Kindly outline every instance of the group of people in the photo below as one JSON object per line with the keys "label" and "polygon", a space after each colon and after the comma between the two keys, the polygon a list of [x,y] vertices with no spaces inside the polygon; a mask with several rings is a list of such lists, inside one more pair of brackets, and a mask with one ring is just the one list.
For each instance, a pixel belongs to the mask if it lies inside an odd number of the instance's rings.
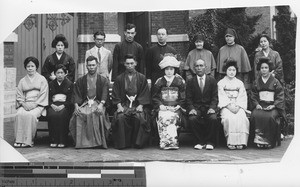
{"label": "group of people", "polygon": [[[127,24],[124,33],[126,39],[116,45],[112,54],[109,50],[104,48],[105,33],[101,31],[94,34],[95,46],[86,52],[84,74],[75,81],[75,64],[73,58],[63,51],[69,46],[66,38],[60,34],[55,37],[52,43],[55,52],[47,57],[41,71],[42,75],[37,72],[39,61],[34,57],[27,57],[24,62],[24,67],[27,71],[27,75],[20,80],[17,89],[17,112],[15,124],[15,147],[30,147],[34,145],[33,141],[36,131],[38,119],[41,115],[45,115],[48,121],[50,141],[50,147],[57,147],[62,148],[66,146],[69,131],[72,136],[76,148],[88,148],[97,147],[106,149],[108,145],[108,138],[111,134],[114,146],[117,150],[130,147],[143,148],[153,134],[159,138],[159,148],[164,149],[179,149],[178,137],[181,127],[190,128],[196,139],[194,148],[211,150],[215,148],[220,125],[218,118],[219,114],[229,149],[243,149],[247,147],[251,125],[255,132],[254,143],[260,148],[270,148],[276,145],[279,121],[279,117],[284,115],[284,99],[282,62],[279,54],[270,48],[270,38],[266,35],[260,35],[260,49],[255,56],[254,67],[256,80],[251,84],[249,76],[251,68],[247,54],[243,47],[235,42],[237,35],[234,29],[226,29],[225,40],[227,44],[220,48],[216,62],[211,52],[204,48],[205,39],[201,34],[194,38],[195,48],[189,52],[184,67],[186,74],[185,80],[179,73],[180,63],[176,57],[176,50],[167,43],[167,31],[164,27],[157,30],[158,44],[148,49],[144,56],[142,46],[133,40],[136,33],[136,28],[134,24]],[[110,82],[110,71],[112,75],[113,86],[111,96],[109,92]],[[249,99],[255,108],[251,112],[248,106]],[[112,111],[113,117],[110,121],[107,110]],[[151,80],[151,86],[148,82],[147,78]],[[249,122],[247,114],[251,114]]]}

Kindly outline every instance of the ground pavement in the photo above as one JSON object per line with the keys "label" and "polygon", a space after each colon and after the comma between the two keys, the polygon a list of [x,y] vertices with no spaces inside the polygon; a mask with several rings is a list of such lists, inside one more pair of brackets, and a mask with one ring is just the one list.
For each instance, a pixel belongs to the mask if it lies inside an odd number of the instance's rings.
{"label": "ground pavement", "polygon": [[179,138],[180,142],[180,150],[160,150],[157,145],[152,145],[142,149],[137,149],[131,148],[123,150],[114,149],[110,144],[108,149],[75,149],[73,145],[65,148],[50,148],[48,141],[48,132],[38,132],[34,147],[30,148],[17,148],[16,150],[20,152],[27,160],[34,162],[116,162],[133,161],[138,162],[161,161],[190,162],[219,163],[265,163],[280,162],[289,145],[292,140],[291,136],[282,141],[281,145],[272,149],[258,149],[254,146],[250,146],[243,150],[230,150],[224,145],[219,146],[213,150],[195,150],[193,146],[191,134],[181,134]]}

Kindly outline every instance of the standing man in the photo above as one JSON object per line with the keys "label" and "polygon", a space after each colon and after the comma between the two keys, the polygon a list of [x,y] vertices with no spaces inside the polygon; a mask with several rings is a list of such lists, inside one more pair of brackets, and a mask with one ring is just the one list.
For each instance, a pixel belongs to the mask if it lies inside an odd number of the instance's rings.
{"label": "standing man", "polygon": [[77,80],[74,87],[73,93],[74,97],[75,109],[72,117],[69,124],[70,131],[72,136],[75,143],[75,148],[85,148],[96,147],[107,148],[107,143],[106,139],[110,128],[110,124],[107,119],[105,108],[108,98],[108,94],[109,84],[108,79],[102,76],[97,73],[97,58],[93,56],[89,56],[86,61],[86,66],[88,73]]}
{"label": "standing man", "polygon": [[164,28],[159,28],[157,31],[157,37],[158,41],[157,45],[154,46],[148,49],[145,56],[146,66],[146,77],[151,80],[151,84],[152,84],[151,88],[153,88],[153,86],[158,78],[164,76],[164,71],[160,68],[158,64],[162,61],[163,58],[166,53],[170,53],[174,55],[176,55],[176,50],[172,47],[168,45],[167,44],[167,39],[168,35],[167,34],[167,30]]}
{"label": "standing man", "polygon": [[112,124],[112,135],[114,143],[114,147],[117,149],[123,149],[129,147],[142,148],[148,140],[150,136],[150,124],[149,119],[147,113],[147,107],[150,103],[150,93],[147,81],[145,76],[135,70],[137,63],[135,57],[131,54],[125,55],[125,62],[124,64],[126,68],[125,72],[119,75],[114,82],[112,94],[112,103],[117,109]]}
{"label": "standing man", "polygon": [[136,65],[136,70],[143,74],[144,74],[144,56],[143,47],[138,43],[134,41],[134,38],[136,34],[136,27],[134,24],[128,23],[125,28],[124,35],[125,35],[125,39],[124,41],[117,44],[115,46],[113,53],[113,62],[112,77],[112,81],[114,81],[118,75],[119,75],[125,71],[125,67],[124,65],[125,59],[125,55],[128,54],[132,54],[136,57],[137,67]]}
{"label": "standing man", "polygon": [[[96,31],[98,32],[94,33],[94,38],[95,46],[92,48],[86,51],[85,58],[85,63],[89,56],[93,56],[97,58],[98,62],[97,73],[109,79],[109,74],[111,70],[113,61],[111,51],[105,48],[104,47],[105,40],[106,36],[104,32],[102,31]],[[87,68],[85,68],[85,75],[88,71]]]}
{"label": "standing man", "polygon": [[215,144],[218,130],[218,124],[216,112],[218,101],[218,90],[217,83],[214,77],[205,74],[206,64],[203,60],[200,59],[195,62],[194,67],[195,65],[196,76],[188,80],[186,90],[186,96],[188,119],[189,123],[188,123],[191,127],[192,131],[196,138],[197,144],[193,147],[196,149],[205,149],[210,150],[214,149]]}

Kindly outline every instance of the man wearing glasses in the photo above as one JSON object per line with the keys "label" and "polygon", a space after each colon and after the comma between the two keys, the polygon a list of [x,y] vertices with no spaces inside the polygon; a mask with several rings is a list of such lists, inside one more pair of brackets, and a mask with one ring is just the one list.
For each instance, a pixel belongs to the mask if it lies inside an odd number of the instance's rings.
{"label": "man wearing glasses", "polygon": [[[95,46],[92,48],[86,51],[85,60],[90,56],[92,56],[96,57],[99,63],[98,64],[97,73],[109,79],[109,74],[111,70],[113,61],[111,51],[105,48],[104,47],[105,40],[106,36],[104,32],[102,31],[96,31],[98,32],[94,33],[94,38]],[[87,69],[85,67],[85,74],[87,73]]]}

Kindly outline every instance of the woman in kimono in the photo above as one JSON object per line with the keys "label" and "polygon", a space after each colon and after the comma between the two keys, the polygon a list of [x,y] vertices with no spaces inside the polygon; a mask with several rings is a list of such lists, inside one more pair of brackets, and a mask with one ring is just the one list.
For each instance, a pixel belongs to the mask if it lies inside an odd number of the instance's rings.
{"label": "woman in kimono", "polygon": [[237,63],[235,60],[229,59],[224,64],[223,71],[226,72],[226,76],[218,82],[218,94],[219,102],[218,107],[222,110],[220,111],[221,117],[221,122],[223,126],[228,148],[231,149],[241,149],[246,148],[248,140],[249,132],[249,121],[246,115],[247,107],[247,94],[243,82],[235,77],[238,70]]}
{"label": "woman in kimono", "polygon": [[187,79],[193,78],[192,77],[196,74],[194,66],[195,62],[199,59],[201,59],[205,61],[206,63],[206,68],[205,73],[206,75],[210,75],[214,77],[215,74],[216,64],[213,54],[208,50],[204,48],[206,43],[205,42],[204,37],[201,35],[197,35],[194,40],[195,48],[196,49],[191,50],[188,54],[184,68],[185,71],[186,69],[186,75]]}
{"label": "woman in kimono", "polygon": [[60,64],[55,68],[54,72],[57,78],[49,83],[49,106],[47,110],[47,116],[49,129],[50,141],[50,147],[57,147],[62,148],[66,146],[68,134],[68,128],[70,117],[72,113],[73,105],[71,101],[72,94],[73,90],[73,83],[69,80],[65,78],[67,71],[64,65]]}
{"label": "woman in kimono", "polygon": [[237,62],[238,72],[236,76],[238,78],[244,83],[246,89],[250,89],[250,78],[249,73],[251,70],[251,66],[249,61],[248,56],[244,48],[240,45],[235,42],[238,38],[236,31],[234,29],[228,28],[225,33],[225,37],[226,45],[222,46],[219,51],[216,61],[217,61],[217,67],[216,71],[218,72],[218,76],[217,80],[219,80],[223,78],[226,74],[227,73],[223,71],[224,62],[229,58],[233,59]]}
{"label": "woman in kimono", "polygon": [[34,137],[35,137],[38,120],[37,118],[40,117],[45,108],[48,104],[48,84],[46,79],[41,75],[37,71],[39,66],[39,62],[37,58],[33,57],[27,57],[24,62],[24,67],[27,71],[27,75],[23,78],[20,81],[17,88],[17,98],[16,105],[17,111],[15,123],[14,127],[15,135],[15,140],[14,147],[32,147],[34,143],[33,142]]}
{"label": "woman in kimono", "polygon": [[251,100],[256,108],[253,111],[251,115],[250,121],[254,128],[255,132],[254,142],[258,148],[270,148],[275,146],[277,141],[278,130],[278,125],[280,125],[280,121],[279,116],[284,116],[285,111],[284,98],[284,90],[282,86],[278,80],[272,75],[273,68],[273,63],[270,62],[268,58],[260,58],[257,64],[257,71],[260,71],[260,75],[254,83],[251,94]]}
{"label": "woman in kimono", "polygon": [[175,69],[179,69],[180,63],[174,56],[165,56],[159,64],[160,68],[164,70],[165,75],[157,80],[154,86],[153,91],[153,107],[158,113],[156,122],[157,122],[158,131],[160,139],[160,145],[159,143],[161,149],[179,149],[178,136],[177,131],[181,125],[182,121],[182,107],[184,103],[185,99],[185,82],[183,78],[177,74],[175,74]]}
{"label": "woman in kimono", "polygon": [[273,50],[270,47],[271,38],[265,34],[263,34],[259,36],[260,41],[259,46],[261,50],[258,51],[255,55],[254,61],[254,65],[255,79],[260,76],[258,75],[260,71],[261,70],[255,70],[257,69],[257,65],[261,57],[266,57],[270,59],[270,62],[274,68],[275,69],[271,71],[272,76],[273,76],[283,84],[284,82],[283,69],[282,64],[282,60],[278,52]]}
{"label": "woman in kimono", "polygon": [[42,74],[47,80],[49,82],[55,79],[56,79],[55,73],[54,72],[55,68],[58,64],[62,64],[66,67],[67,71],[67,73],[66,77],[72,82],[74,82],[75,76],[75,64],[73,58],[66,53],[64,51],[65,48],[68,48],[68,42],[63,34],[58,34],[54,39],[52,42],[52,48],[55,48],[56,50],[55,52],[47,57],[42,68]]}

